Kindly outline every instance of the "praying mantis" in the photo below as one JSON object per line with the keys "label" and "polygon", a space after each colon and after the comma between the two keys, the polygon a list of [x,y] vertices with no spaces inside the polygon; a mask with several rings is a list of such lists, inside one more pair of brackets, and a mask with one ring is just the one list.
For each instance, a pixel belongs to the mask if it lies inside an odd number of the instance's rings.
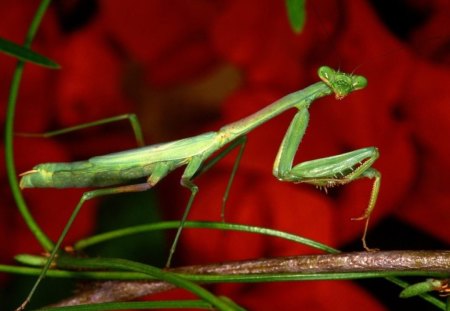
{"label": "praying mantis", "polygon": [[[338,99],[342,99],[350,93],[364,88],[367,84],[367,80],[361,76],[336,71],[324,65],[317,70],[320,81],[302,90],[287,95],[248,117],[222,127],[216,132],[209,132],[183,139],[90,158],[89,160],[67,163],[46,163],[37,165],[31,170],[21,174],[20,187],[25,188],[51,187],[56,188],[83,187],[104,187],[85,192],[82,196],[65,226],[27,300],[29,300],[53,261],[69,229],[85,201],[98,197],[125,192],[137,192],[149,190],[171,172],[180,167],[185,166],[181,179],[181,185],[188,189],[191,193],[170,250],[166,265],[170,266],[179,238],[199,187],[193,182],[194,178],[211,167],[219,160],[220,156],[205,163],[214,153],[228,145],[225,154],[240,145],[240,150],[228,183],[224,197],[225,201],[246,142],[245,134],[289,109],[294,108],[298,110],[290,124],[282,141],[274,162],[273,169],[274,176],[281,181],[297,183],[306,183],[325,188],[346,184],[360,178],[369,178],[374,180],[368,206],[362,215],[353,220],[366,220],[362,241],[364,248],[368,250],[365,239],[370,216],[375,206],[380,186],[381,174],[371,166],[379,156],[377,147],[368,147],[338,155],[307,161],[293,166],[293,161],[306,130],[309,120],[309,107],[316,99],[333,94]],[[145,182],[131,183],[141,178],[148,178]]]}

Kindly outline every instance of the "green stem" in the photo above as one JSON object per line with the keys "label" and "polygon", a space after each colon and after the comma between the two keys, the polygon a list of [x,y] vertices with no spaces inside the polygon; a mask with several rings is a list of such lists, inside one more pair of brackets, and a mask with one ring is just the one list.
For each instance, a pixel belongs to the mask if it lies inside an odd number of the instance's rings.
{"label": "green stem", "polygon": [[[15,111],[19,88],[25,63],[22,61],[18,61],[12,80],[10,90],[7,107],[5,130],[5,157],[7,174],[11,190],[15,201],[21,214],[30,230],[44,249],[49,252],[52,249],[54,244],[42,230],[36,222],[30,212],[21,193],[16,172],[14,160],[13,140],[14,120]],[[39,6],[35,15],[32,21],[23,46],[29,48],[38,28],[44,14],[51,0],[43,0]]]}
{"label": "green stem", "polygon": [[[330,253],[339,253],[340,251],[324,244],[300,236],[277,230],[263,227],[252,226],[233,223],[214,222],[204,221],[187,221],[184,226],[187,228],[202,228],[222,230],[236,231],[259,234],[276,237],[302,244]],[[80,240],[74,244],[74,250],[82,250],[93,245],[129,235],[132,235],[156,230],[177,229],[180,225],[180,221],[165,221],[154,223],[134,226],[115,230],[91,236],[87,238]]]}

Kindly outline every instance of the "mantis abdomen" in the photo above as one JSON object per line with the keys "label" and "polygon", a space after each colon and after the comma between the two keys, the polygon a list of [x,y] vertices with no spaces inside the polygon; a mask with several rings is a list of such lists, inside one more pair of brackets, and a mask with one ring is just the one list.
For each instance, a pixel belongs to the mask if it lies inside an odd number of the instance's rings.
{"label": "mantis abdomen", "polygon": [[35,166],[33,170],[23,173],[20,183],[20,188],[41,188],[50,187],[59,188],[82,187],[101,187],[122,184],[144,177],[149,177],[155,164],[141,165],[128,165],[116,166],[98,165],[88,160],[66,163],[46,163]]}

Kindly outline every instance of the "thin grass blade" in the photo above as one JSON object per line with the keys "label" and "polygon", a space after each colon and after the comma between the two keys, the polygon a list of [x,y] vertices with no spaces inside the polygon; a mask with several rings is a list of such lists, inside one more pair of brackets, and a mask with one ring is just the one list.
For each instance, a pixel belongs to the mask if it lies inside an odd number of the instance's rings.
{"label": "thin grass blade", "polygon": [[55,69],[59,69],[60,65],[48,58],[35,52],[30,49],[17,44],[5,39],[0,38],[0,52],[16,58],[20,60],[33,63],[37,65],[49,68]]}

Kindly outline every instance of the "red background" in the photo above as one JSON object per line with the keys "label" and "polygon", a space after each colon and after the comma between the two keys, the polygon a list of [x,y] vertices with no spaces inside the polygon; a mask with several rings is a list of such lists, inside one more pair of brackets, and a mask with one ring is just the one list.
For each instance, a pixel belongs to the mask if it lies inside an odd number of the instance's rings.
{"label": "red background", "polygon": [[[390,7],[376,9],[367,1],[307,1],[307,21],[303,32],[296,36],[289,27],[283,1],[268,0],[226,1],[104,1],[92,2],[65,1],[51,7],[45,17],[33,45],[35,50],[56,60],[63,68],[57,72],[27,64],[20,92],[15,126],[16,132],[43,132],[128,112],[137,112],[149,144],[185,137],[220,127],[254,112],[286,94],[317,81],[316,69],[323,64],[365,76],[369,82],[368,87],[337,103],[331,96],[312,105],[310,123],[295,163],[369,146],[377,146],[382,156],[374,165],[383,175],[379,200],[371,221],[368,244],[383,249],[422,249],[448,246],[450,217],[448,211],[450,200],[446,178],[450,172],[448,135],[450,128],[450,84],[449,27],[450,6],[446,0],[395,2]],[[278,182],[271,174],[274,157],[293,113],[288,112],[252,132],[227,204],[226,221],[263,226],[295,233],[335,247],[359,250],[363,223],[350,221],[351,217],[359,216],[367,205],[371,182],[363,180],[329,191],[328,195],[310,186]],[[300,307],[306,310],[347,310],[356,305],[365,310],[385,310],[389,307],[371,292],[352,282],[307,282],[260,285],[216,285],[213,290],[227,295],[250,310],[292,310]],[[190,264],[315,252],[308,248],[288,242],[239,233],[207,232],[200,230],[185,230],[175,264]],[[79,160],[95,155],[133,147],[133,138],[125,123],[65,138],[49,139],[16,138],[15,157],[18,172],[22,172],[41,162]],[[1,169],[0,233],[4,238],[0,246],[2,263],[10,263],[16,253],[41,251],[14,206],[2,164]],[[33,213],[50,237],[56,239],[81,192],[77,190],[38,190],[24,192]],[[198,179],[200,192],[189,218],[193,220],[219,220],[221,199],[234,159],[231,155],[214,169]],[[37,4],[23,0],[0,3],[0,36],[21,43]],[[179,170],[157,188],[161,209],[170,219],[179,219],[189,194],[178,185]],[[0,119],[4,122],[8,90],[15,60],[0,54]],[[95,201],[83,210],[69,236],[68,243],[90,233],[95,223]],[[6,276],[2,278],[5,289],[10,285]]]}

